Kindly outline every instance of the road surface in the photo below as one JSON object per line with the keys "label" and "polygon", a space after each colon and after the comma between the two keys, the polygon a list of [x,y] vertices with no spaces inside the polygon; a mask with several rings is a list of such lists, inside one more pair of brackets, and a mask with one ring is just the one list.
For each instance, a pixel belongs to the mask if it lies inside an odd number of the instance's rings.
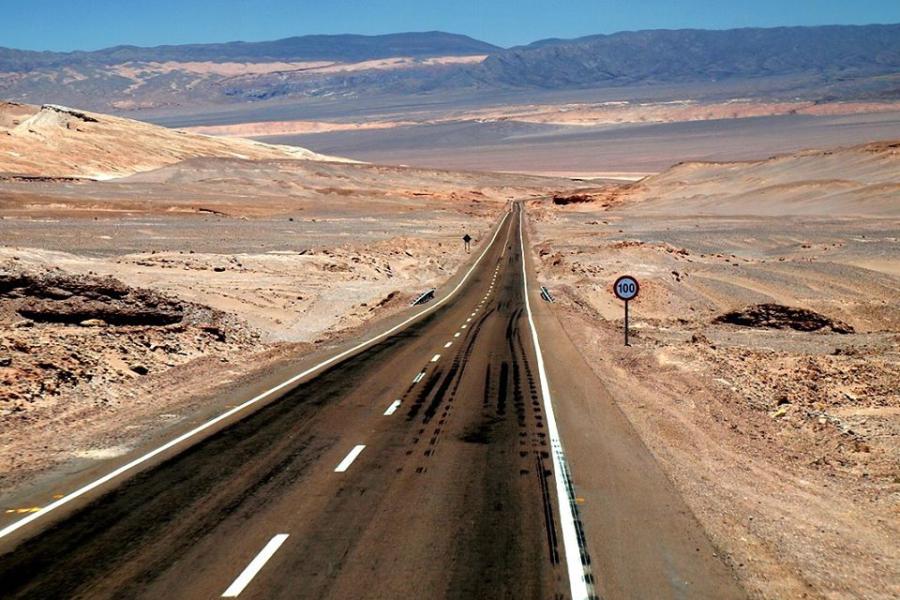
{"label": "road surface", "polygon": [[[0,556],[0,589],[4,598],[385,598],[595,598],[592,578],[602,579],[604,566],[592,563],[591,552],[604,556],[628,546],[627,531],[610,539],[601,531],[585,531],[560,446],[525,295],[520,210],[518,203],[497,231],[495,240],[456,295],[401,331],[335,365],[249,415],[160,464],[144,470],[57,523],[39,532],[40,520],[30,525],[38,532]],[[616,569],[635,569],[634,586],[617,597],[740,597],[721,564],[689,595],[665,578],[642,577],[640,570],[657,568],[659,551],[646,547],[646,557],[619,558]],[[669,527],[648,522],[659,530],[663,555],[679,544]],[[540,302],[535,281],[529,275],[530,302]],[[686,547],[705,537],[693,530]],[[709,566],[707,559],[689,568],[702,571]]]}

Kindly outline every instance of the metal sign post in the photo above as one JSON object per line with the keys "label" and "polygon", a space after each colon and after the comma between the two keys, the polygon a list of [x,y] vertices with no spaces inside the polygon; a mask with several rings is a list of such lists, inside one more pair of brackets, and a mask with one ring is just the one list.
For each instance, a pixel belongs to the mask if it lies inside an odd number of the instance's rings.
{"label": "metal sign post", "polygon": [[638,282],[633,276],[625,275],[618,278],[615,282],[613,288],[614,294],[625,303],[625,313],[624,334],[625,346],[630,346],[629,339],[629,301],[633,299],[638,295],[640,287]]}

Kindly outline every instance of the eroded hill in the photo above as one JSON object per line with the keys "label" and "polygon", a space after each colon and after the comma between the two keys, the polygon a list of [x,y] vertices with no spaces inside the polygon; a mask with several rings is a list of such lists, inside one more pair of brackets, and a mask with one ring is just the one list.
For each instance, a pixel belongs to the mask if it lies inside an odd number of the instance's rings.
{"label": "eroded hill", "polygon": [[657,175],[651,176],[623,191],[618,197],[622,201],[636,203],[634,209],[677,213],[735,215],[842,215],[899,216],[900,209],[900,141],[886,141],[845,148],[806,151],[755,161],[731,162],[693,162],[677,165]]}
{"label": "eroded hill", "polygon": [[110,179],[150,170],[194,157],[219,157],[245,159],[291,159],[340,161],[344,159],[320,155],[298,147],[280,146],[236,138],[218,138],[160,127],[137,121],[48,104],[39,108],[15,103],[0,103],[0,174],[48,177],[79,177],[95,179]]}

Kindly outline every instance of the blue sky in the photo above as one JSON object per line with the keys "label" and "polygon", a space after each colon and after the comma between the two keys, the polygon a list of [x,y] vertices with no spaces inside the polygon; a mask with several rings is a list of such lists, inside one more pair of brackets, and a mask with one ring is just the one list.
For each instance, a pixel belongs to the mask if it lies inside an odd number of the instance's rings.
{"label": "blue sky", "polygon": [[241,40],[254,41],[317,33],[350,33],[373,34],[407,31],[440,30],[467,34],[505,47],[549,37],[569,37],[626,30],[657,28],[704,28],[717,29],[753,26],[889,23],[900,23],[900,0],[447,0],[149,0],[45,0],[23,1],[0,0],[0,46],[39,50],[95,49],[119,44],[150,45]]}

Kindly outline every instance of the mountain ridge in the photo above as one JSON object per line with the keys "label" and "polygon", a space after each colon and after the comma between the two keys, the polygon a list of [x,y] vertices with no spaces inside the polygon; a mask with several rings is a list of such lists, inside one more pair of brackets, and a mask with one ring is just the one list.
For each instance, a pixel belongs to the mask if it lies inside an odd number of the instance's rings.
{"label": "mountain ridge", "polygon": [[146,47],[131,45],[119,45],[92,51],[79,50],[68,52],[34,51],[0,47],[0,69],[87,64],[107,65],[133,61],[158,62],[170,60],[185,61],[237,62],[256,61],[335,60],[352,61],[405,56],[423,58],[447,55],[483,54],[499,50],[499,47],[464,35],[437,31],[409,32],[369,36],[357,34],[320,34],[288,37],[275,40],[256,42],[234,41],[218,43],[184,44],[170,44]]}
{"label": "mountain ridge", "polygon": [[236,42],[152,47],[119,46],[92,52],[59,53],[24,51],[0,48],[0,98],[35,104],[58,102],[108,112],[291,100],[419,95],[461,91],[487,98],[493,93],[510,89],[562,91],[634,85],[774,80],[780,76],[793,79],[788,85],[779,87],[784,98],[823,101],[856,99],[900,101],[900,23],[857,26],[778,27],[774,28],[649,30],[587,36],[568,40],[551,38],[505,49],[465,36],[436,31],[367,36],[346,34],[291,37],[269,42]]}
{"label": "mountain ridge", "polygon": [[593,35],[569,40],[543,40],[490,55],[479,67],[479,76],[485,80],[519,86],[528,85],[539,87],[576,87],[612,81],[619,83],[647,80],[669,81],[781,75],[806,72],[827,73],[854,71],[858,74],[876,74],[900,71],[900,24],[888,25],[751,28],[720,30],[685,29],[665,29]]}

